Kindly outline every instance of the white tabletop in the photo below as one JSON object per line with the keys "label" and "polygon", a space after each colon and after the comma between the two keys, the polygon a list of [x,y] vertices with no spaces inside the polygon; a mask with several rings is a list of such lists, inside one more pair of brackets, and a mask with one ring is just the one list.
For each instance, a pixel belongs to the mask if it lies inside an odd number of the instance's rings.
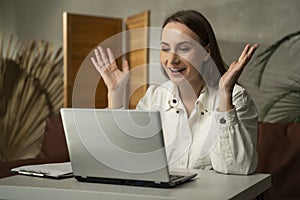
{"label": "white tabletop", "polygon": [[15,200],[19,199],[26,200],[48,200],[68,199],[77,200],[81,199],[86,200],[99,200],[104,199],[115,200],[128,199],[132,200],[145,199],[182,199],[186,200],[189,199],[193,200],[206,199],[212,200],[229,199],[241,199],[245,200],[254,198],[261,193],[271,187],[271,176],[268,174],[254,174],[249,176],[235,175],[224,175],[211,170],[198,170],[198,176],[191,181],[171,189],[156,188],[132,186],[116,185],[93,183],[87,183],[79,182],[73,178],[58,180],[18,175],[6,178],[0,179],[0,199],[8,199]]}

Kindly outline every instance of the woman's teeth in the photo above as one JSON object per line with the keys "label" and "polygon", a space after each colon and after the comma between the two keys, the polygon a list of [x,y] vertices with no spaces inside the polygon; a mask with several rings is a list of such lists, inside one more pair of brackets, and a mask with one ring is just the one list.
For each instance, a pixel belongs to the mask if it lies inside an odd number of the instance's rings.
{"label": "woman's teeth", "polygon": [[174,73],[179,73],[185,70],[185,68],[169,68],[170,71]]}

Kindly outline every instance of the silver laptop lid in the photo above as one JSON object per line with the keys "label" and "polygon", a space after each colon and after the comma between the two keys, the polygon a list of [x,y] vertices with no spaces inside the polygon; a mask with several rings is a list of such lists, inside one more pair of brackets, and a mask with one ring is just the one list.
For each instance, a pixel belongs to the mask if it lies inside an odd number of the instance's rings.
{"label": "silver laptop lid", "polygon": [[120,110],[98,109],[88,109],[62,108],[61,113],[65,132],[73,171],[75,176],[139,180],[162,182],[169,182],[169,175],[163,137],[160,113],[156,111]]}

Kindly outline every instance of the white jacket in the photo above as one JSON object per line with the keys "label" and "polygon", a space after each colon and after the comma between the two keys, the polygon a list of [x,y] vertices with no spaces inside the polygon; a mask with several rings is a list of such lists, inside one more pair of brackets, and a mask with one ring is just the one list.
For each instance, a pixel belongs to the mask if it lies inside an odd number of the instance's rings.
{"label": "white jacket", "polygon": [[247,93],[245,89],[238,85],[234,86],[233,98],[234,109],[226,112],[217,112],[218,102],[218,92],[214,89],[205,88],[201,93],[196,101],[195,108],[188,119],[186,111],[179,97],[177,86],[173,82],[169,81],[161,85],[153,85],[149,87],[145,95],[138,103],[137,109],[148,110],[158,110],[161,112],[166,150],[169,164],[171,167],[213,169],[221,173],[242,174],[249,174],[255,171],[258,159],[256,149],[258,117],[255,105]]}

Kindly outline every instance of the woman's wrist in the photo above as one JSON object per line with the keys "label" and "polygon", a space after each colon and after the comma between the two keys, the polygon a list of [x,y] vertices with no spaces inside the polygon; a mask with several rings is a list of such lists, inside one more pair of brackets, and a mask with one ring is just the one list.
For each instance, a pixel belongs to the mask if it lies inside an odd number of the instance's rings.
{"label": "woman's wrist", "polygon": [[219,93],[219,107],[218,111],[221,112],[223,112],[231,110],[234,108],[232,100],[232,92],[228,92],[224,90],[220,90]]}
{"label": "woman's wrist", "polygon": [[113,109],[124,107],[125,107],[126,99],[126,87],[120,86],[113,90],[109,90],[107,95],[108,97],[108,108]]}

